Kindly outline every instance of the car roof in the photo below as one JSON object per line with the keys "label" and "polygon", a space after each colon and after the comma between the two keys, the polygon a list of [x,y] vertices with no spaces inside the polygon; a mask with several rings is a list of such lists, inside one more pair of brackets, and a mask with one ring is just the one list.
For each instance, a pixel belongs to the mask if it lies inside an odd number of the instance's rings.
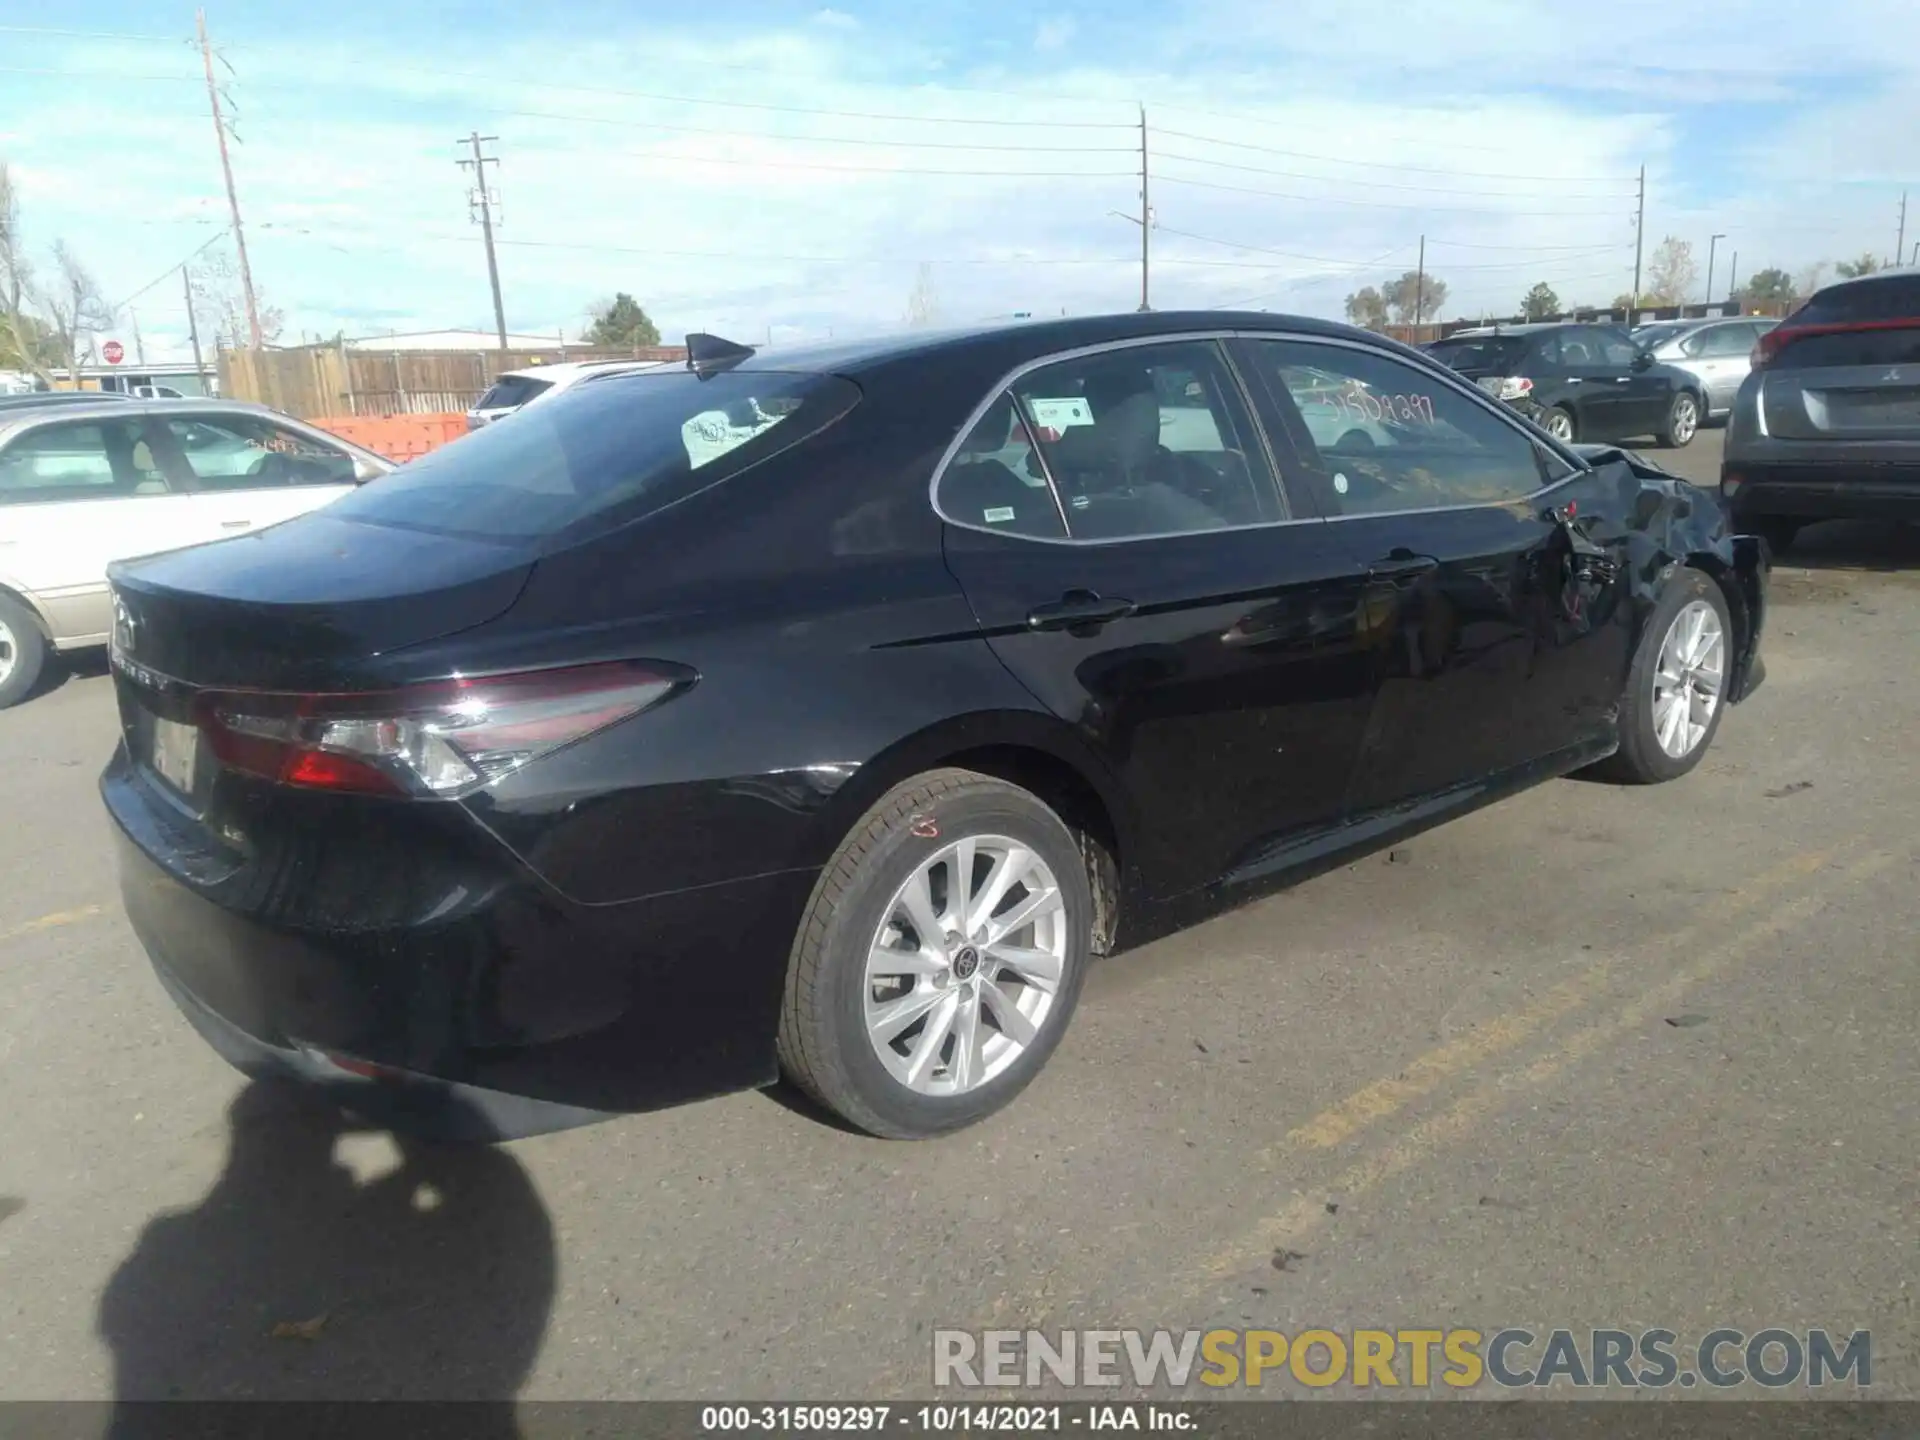
{"label": "car roof", "polygon": [[624,360],[601,360],[597,361],[570,361],[529,366],[501,372],[494,379],[523,378],[543,379],[553,383],[565,380],[569,381],[594,373],[653,368],[659,366],[674,366],[680,362],[670,361]]}
{"label": "car roof", "polygon": [[743,369],[816,371],[852,375],[912,358],[969,349],[1012,349],[1038,356],[1116,341],[1205,332],[1239,331],[1363,339],[1382,347],[1405,348],[1388,339],[1341,323],[1295,315],[1225,310],[1130,312],[894,333],[833,342],[759,348],[738,366]]}
{"label": "car roof", "polygon": [[0,394],[0,409],[25,409],[47,407],[57,407],[106,401],[123,403],[132,397],[116,391],[42,391]]}
{"label": "car roof", "polygon": [[55,417],[64,422],[85,421],[98,418],[124,418],[132,415],[251,416],[319,432],[349,451],[391,466],[393,462],[343,437],[268,406],[242,401],[207,397],[155,398],[125,398],[88,404],[63,404],[0,410],[0,438]]}

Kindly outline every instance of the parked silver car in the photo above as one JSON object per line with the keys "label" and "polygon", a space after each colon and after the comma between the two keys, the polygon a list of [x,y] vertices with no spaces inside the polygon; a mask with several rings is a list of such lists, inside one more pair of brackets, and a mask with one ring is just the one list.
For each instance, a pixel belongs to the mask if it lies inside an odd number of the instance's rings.
{"label": "parked silver car", "polygon": [[1725,443],[1721,489],[1742,529],[1766,536],[1776,550],[1786,547],[1805,524],[1825,518],[1920,522],[1920,268],[1901,268],[1837,283],[1819,291],[1762,339],[1753,371],[1738,393]]}
{"label": "parked silver car", "polygon": [[1631,339],[1649,352],[1656,361],[1687,371],[1699,379],[1707,399],[1707,419],[1719,419],[1729,414],[1735,397],[1750,368],[1751,357],[1760,336],[1780,323],[1770,318],[1744,317],[1728,319],[1705,319],[1652,322],[1632,330]]}

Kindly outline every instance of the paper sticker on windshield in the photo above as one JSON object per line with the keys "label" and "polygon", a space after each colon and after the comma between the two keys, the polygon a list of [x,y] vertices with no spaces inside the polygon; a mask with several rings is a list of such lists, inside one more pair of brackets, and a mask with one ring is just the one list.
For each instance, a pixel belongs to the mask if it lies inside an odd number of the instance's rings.
{"label": "paper sticker on windshield", "polygon": [[1344,473],[1335,473],[1332,479],[1333,485],[1337,493],[1344,495],[1348,492],[1349,482]]}
{"label": "paper sticker on windshield", "polygon": [[986,523],[1001,523],[1015,521],[1016,513],[1012,507],[993,507],[986,509],[983,513],[983,517]]}

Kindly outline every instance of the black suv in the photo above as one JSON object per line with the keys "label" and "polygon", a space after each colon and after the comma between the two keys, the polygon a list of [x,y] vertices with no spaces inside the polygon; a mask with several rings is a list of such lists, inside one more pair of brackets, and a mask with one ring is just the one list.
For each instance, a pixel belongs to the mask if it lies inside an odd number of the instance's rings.
{"label": "black suv", "polygon": [[1618,326],[1562,323],[1480,328],[1460,331],[1426,347],[1431,355],[1515,407],[1562,441],[1615,441],[1650,435],[1666,447],[1682,447],[1691,442],[1707,409],[1699,380],[1688,372],[1656,362]]}

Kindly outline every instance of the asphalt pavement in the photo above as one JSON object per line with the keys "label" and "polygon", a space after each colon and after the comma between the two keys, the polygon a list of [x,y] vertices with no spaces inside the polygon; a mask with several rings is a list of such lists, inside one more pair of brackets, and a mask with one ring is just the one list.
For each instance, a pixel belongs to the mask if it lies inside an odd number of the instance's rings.
{"label": "asphalt pavement", "polygon": [[[1685,781],[1647,790],[1563,780],[1096,969],[1071,1032],[1045,1074],[1009,1112],[947,1141],[907,1146],[846,1134],[779,1095],[749,1094],[492,1149],[434,1150],[358,1132],[229,1072],[163,998],[121,916],[94,779],[115,738],[110,689],[97,663],[0,719],[0,1397],[899,1397],[930,1394],[932,1333],[939,1328],[1474,1327],[1871,1331],[1873,1394],[1920,1396],[1920,1045],[1913,725],[1920,708],[1920,538],[1821,526],[1777,573],[1765,688],[1726,718],[1712,754]],[[1720,436],[1709,431],[1671,462],[1711,479]]]}

